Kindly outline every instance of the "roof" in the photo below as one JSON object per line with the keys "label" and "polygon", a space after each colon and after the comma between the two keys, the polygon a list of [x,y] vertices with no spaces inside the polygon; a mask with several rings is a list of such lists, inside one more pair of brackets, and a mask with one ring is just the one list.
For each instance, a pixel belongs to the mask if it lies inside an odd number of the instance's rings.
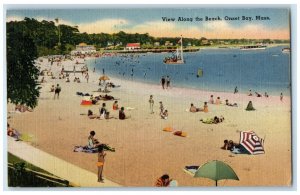
{"label": "roof", "polygon": [[140,47],[140,43],[127,43],[126,47]]}
{"label": "roof", "polygon": [[79,46],[87,46],[87,44],[85,43],[79,43]]}

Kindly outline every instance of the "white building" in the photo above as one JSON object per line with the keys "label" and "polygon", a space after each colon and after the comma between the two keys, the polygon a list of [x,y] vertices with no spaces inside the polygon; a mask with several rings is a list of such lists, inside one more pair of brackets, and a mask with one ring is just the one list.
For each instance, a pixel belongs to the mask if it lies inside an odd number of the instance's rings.
{"label": "white building", "polygon": [[76,49],[72,51],[71,52],[72,55],[81,54],[89,54],[96,53],[96,48],[92,45],[88,45],[85,43],[81,43],[78,45],[76,45]]}

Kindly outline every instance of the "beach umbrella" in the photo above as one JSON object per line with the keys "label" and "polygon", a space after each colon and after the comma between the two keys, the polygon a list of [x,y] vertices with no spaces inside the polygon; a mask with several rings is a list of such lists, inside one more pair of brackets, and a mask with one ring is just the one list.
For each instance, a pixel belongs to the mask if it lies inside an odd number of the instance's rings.
{"label": "beach umbrella", "polygon": [[108,76],[104,75],[105,76],[102,76],[98,79],[100,80],[107,81],[105,80],[110,80],[110,78]]}
{"label": "beach umbrella", "polygon": [[[217,183],[219,180],[230,179],[235,180],[239,180],[238,176],[236,174],[232,168],[227,164],[221,161],[215,160],[208,162],[203,165],[195,171],[195,168],[197,168],[197,166],[188,166],[184,169],[194,176],[195,177],[199,177],[208,178],[215,181],[217,187]],[[191,168],[190,170],[188,169]],[[194,172],[193,170],[194,168]]]}
{"label": "beach umbrella", "polygon": [[264,152],[263,143],[263,139],[260,138],[256,135],[254,131],[241,131],[240,134],[240,144],[251,154],[262,154],[266,153]]}

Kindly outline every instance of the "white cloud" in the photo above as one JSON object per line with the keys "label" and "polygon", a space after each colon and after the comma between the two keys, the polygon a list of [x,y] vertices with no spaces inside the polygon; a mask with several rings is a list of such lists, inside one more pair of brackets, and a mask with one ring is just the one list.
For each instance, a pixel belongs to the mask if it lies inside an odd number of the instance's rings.
{"label": "white cloud", "polygon": [[102,19],[104,20],[99,20],[95,22],[88,23],[78,24],[79,30],[80,32],[95,33],[102,33],[100,32],[109,33],[115,33],[120,31],[126,29],[126,27],[129,23],[129,21],[125,19]]}

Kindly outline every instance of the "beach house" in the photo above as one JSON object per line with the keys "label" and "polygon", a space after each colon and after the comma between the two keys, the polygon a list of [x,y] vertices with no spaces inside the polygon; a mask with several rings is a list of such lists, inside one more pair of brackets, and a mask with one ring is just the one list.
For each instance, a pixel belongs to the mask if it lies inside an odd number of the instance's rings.
{"label": "beach house", "polygon": [[140,43],[127,43],[126,48],[125,46],[125,50],[136,50],[141,48],[140,45]]}
{"label": "beach house", "polygon": [[76,49],[72,51],[71,52],[72,55],[81,54],[87,54],[96,53],[96,48],[92,45],[88,45],[85,43],[81,43],[78,45],[76,45]]}

